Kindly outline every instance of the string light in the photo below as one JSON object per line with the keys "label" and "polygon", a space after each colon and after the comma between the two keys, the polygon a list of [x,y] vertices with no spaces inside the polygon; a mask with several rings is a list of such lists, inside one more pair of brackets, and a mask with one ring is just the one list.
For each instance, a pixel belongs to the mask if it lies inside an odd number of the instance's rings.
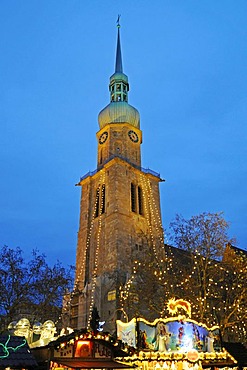
{"label": "string light", "polygon": [[[78,268],[77,271],[73,291],[68,294],[64,297],[66,301],[63,307],[63,311],[61,315],[57,321],[59,321],[66,312],[70,312],[71,307],[73,303],[73,298],[78,295],[78,292],[80,292],[80,286],[82,283],[84,287],[84,279],[83,274],[85,274],[86,264],[87,255],[90,248],[92,232],[93,232],[95,223],[95,219],[97,218],[97,204],[100,198],[100,189],[102,192],[102,186],[104,186],[105,180],[105,171],[101,170],[100,178],[98,184],[99,184],[96,190],[96,195],[92,215],[92,217],[87,235],[86,246],[84,250],[83,257],[80,269],[78,274]],[[88,318],[87,327],[91,326],[90,325],[90,321],[92,317],[92,311],[94,304],[95,299],[94,295],[96,287],[97,274],[98,264],[98,260],[100,244],[100,238],[102,219],[102,211],[104,206],[103,202],[104,200],[102,196],[100,202],[99,220],[97,234],[96,238],[97,242],[96,246],[92,278],[91,287],[91,292],[89,310],[89,314]]]}
{"label": "string light", "polygon": [[[156,276],[162,286],[167,288],[165,295],[169,294],[168,293],[168,285],[166,280],[167,274],[173,270],[172,266],[173,256],[171,252],[169,257],[164,247],[164,233],[163,231],[159,208],[157,204],[157,199],[154,195],[150,179],[146,176],[141,173],[139,177],[139,181],[141,185],[143,192],[143,197],[144,213],[148,228],[148,234],[150,238],[149,247],[151,247],[154,257],[155,265],[152,266],[153,270],[153,275]],[[124,301],[126,302],[130,294],[131,287],[138,275],[137,269],[145,268],[145,262],[139,262],[135,261],[133,266],[133,270],[131,275],[125,285],[121,290],[120,299],[121,307],[124,308]],[[162,310],[161,313],[162,316]]]}
{"label": "string light", "polygon": [[[191,255],[193,259],[192,268],[190,272],[186,274],[180,269],[179,274],[182,279],[169,285],[167,281],[170,274],[174,274],[175,262],[174,255],[170,249],[168,254],[164,247],[164,235],[161,222],[160,211],[153,192],[150,179],[141,172],[139,179],[143,192],[143,197],[144,213],[147,223],[150,240],[149,245],[151,248],[158,265],[153,270],[154,276],[163,284],[164,290],[164,295],[170,295],[173,290],[181,292],[181,295],[187,298],[191,296],[191,289],[197,278],[199,279],[206,263],[211,273],[202,278],[207,279],[203,295],[196,297],[193,303],[193,313],[197,318],[204,317],[207,323],[218,323],[217,315],[232,316],[232,324],[228,331],[234,333],[240,338],[244,338],[246,331],[247,304],[243,304],[244,300],[241,291],[245,285],[246,273],[246,257],[237,260],[234,271],[224,265],[210,261],[197,250]],[[96,237],[96,242],[92,280],[90,288],[90,301],[88,323],[90,322],[92,309],[95,299],[95,294],[98,264],[98,259],[100,248],[100,235],[102,224],[101,216],[102,206],[102,198],[101,200],[98,225],[98,231]],[[138,275],[138,269],[144,268],[144,263],[135,261],[132,272],[130,277],[120,291],[120,305],[123,309],[130,295],[131,289]],[[70,296],[69,306],[79,284],[82,280],[82,275],[85,271],[85,264],[87,252],[90,246],[92,233],[94,229],[97,201],[95,200],[93,215],[89,229],[81,269],[75,282],[75,288]],[[236,313],[238,316],[238,324],[234,324]],[[100,184],[104,183],[104,177],[101,177]],[[165,311],[165,306],[161,311],[162,316]],[[222,296],[227,294],[226,298],[222,299]],[[96,198],[100,194],[98,189]],[[213,303],[217,300],[217,305]]]}
{"label": "string light", "polygon": [[101,186],[101,193],[100,202],[101,200],[100,207],[99,218],[97,235],[96,242],[96,246],[94,260],[94,268],[92,276],[91,291],[91,296],[89,309],[89,313],[87,325],[88,330],[90,327],[90,322],[92,318],[92,313],[95,302],[95,293],[97,277],[98,264],[98,260],[100,247],[100,239],[102,223],[102,213],[104,205],[105,200],[102,195],[103,188],[105,181],[105,173],[104,171],[100,178],[100,184],[104,183]]}

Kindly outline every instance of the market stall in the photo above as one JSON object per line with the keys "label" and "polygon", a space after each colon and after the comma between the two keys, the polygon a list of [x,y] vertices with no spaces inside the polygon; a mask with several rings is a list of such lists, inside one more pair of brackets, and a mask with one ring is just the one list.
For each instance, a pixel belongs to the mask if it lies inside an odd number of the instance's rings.
{"label": "market stall", "polygon": [[129,347],[134,347],[134,354],[126,357],[118,357],[117,359],[136,366],[141,369],[146,370],[166,369],[167,370],[196,370],[204,368],[225,368],[225,369],[237,367],[237,362],[234,357],[223,348],[220,339],[219,327],[215,326],[211,328],[190,318],[191,312],[191,308],[189,303],[180,299],[170,303],[170,312],[177,314],[176,303],[186,314],[173,317],[156,319],[154,322],[149,322],[142,318],[135,318],[126,323],[119,320],[117,322],[117,332],[118,338]]}

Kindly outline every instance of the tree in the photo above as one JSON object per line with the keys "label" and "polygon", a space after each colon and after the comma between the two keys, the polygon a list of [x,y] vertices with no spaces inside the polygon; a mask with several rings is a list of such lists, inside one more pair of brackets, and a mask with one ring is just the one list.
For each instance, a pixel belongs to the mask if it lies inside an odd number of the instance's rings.
{"label": "tree", "polygon": [[246,341],[247,333],[247,255],[247,251],[245,251],[228,244],[226,247],[223,259],[221,271],[222,278],[221,283],[224,287],[223,293],[220,298],[224,298],[222,300],[218,300],[216,310],[219,323],[222,329],[222,336],[229,340],[233,340]]}
{"label": "tree", "polygon": [[157,257],[157,250],[153,251],[152,243],[148,243],[136,257],[133,263],[133,272],[126,283],[121,289],[121,306],[127,313],[129,318],[141,316],[149,320],[159,317],[166,317],[170,315],[166,309],[166,304],[170,298],[181,298],[190,302],[192,307],[192,318],[206,324],[210,327],[216,324],[220,326],[222,336],[225,341],[240,341],[246,339],[247,319],[247,253],[232,246],[233,240],[229,240],[228,233],[229,224],[225,220],[222,213],[202,213],[187,220],[181,216],[177,216],[170,226],[170,245],[159,245],[159,256]]}
{"label": "tree", "polygon": [[154,238],[149,239],[140,234],[140,240],[142,240],[142,244],[136,244],[132,246],[132,252],[131,256],[132,262],[132,273],[120,288],[120,305],[119,309],[123,309],[127,314],[128,318],[131,319],[134,317],[143,317],[150,321],[163,316],[165,305],[169,298],[175,294],[174,274],[177,268],[174,264],[174,258],[171,247],[164,244],[163,240],[154,240]]}
{"label": "tree", "polygon": [[247,283],[246,274],[246,255],[241,255],[241,257],[235,253],[227,253],[227,247],[231,246],[233,242],[227,236],[229,225],[223,218],[223,213],[203,213],[187,220],[180,216],[176,216],[175,220],[171,223],[171,240],[177,248],[188,251],[186,267],[182,272],[180,281],[177,282],[177,289],[181,297],[191,302],[193,311],[193,317],[209,325],[217,324],[220,325],[223,339],[240,340],[246,336],[246,321],[247,317],[246,302]]}
{"label": "tree", "polygon": [[18,247],[13,249],[6,246],[0,247],[0,282],[1,286],[0,295],[0,327],[3,331],[10,322],[24,316],[28,316],[31,321],[39,321],[43,322],[48,319],[55,321],[58,319],[61,313],[62,299],[67,289],[70,289],[73,280],[72,275],[73,267],[65,269],[58,260],[53,266],[49,266],[44,255],[35,250],[32,253],[32,257],[30,261],[25,261],[23,257],[23,251]]}
{"label": "tree", "polygon": [[182,215],[176,215],[175,220],[170,225],[171,232],[170,237],[173,245],[178,248],[191,252],[199,252],[203,257],[215,260],[219,260],[222,258],[225,247],[229,240],[227,233],[228,233],[229,225],[223,217],[223,213],[204,213],[194,216],[187,220]]}

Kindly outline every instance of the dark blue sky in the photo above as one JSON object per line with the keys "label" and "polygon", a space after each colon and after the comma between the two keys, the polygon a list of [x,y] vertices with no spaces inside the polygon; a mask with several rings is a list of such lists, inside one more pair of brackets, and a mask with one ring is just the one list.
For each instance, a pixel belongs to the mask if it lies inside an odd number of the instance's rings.
{"label": "dark blue sky", "polygon": [[128,75],[130,84],[129,103],[139,109],[143,133],[142,164],[160,173],[166,181],[160,185],[163,223],[166,228],[177,212],[187,217],[203,212],[223,211],[226,219],[231,223],[229,237],[236,237],[238,246],[245,249],[247,232],[246,224],[247,202],[246,191],[247,125],[247,2],[243,0],[201,0],[110,1],[78,0],[2,0],[0,4],[0,69],[1,73],[0,96],[1,177],[0,188],[0,242],[11,247],[20,246],[29,256],[31,249],[38,248],[52,263],[57,260],[74,265],[79,216],[80,189],[74,186],[83,174],[96,168],[96,133],[98,129],[97,117],[100,110],[109,102],[108,85],[110,76],[114,71],[117,15],[121,13],[121,37],[124,72]]}

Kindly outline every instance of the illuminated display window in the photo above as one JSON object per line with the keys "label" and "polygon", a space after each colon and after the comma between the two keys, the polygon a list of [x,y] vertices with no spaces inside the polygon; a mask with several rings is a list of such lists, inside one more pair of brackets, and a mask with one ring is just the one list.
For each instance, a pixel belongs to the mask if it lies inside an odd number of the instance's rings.
{"label": "illuminated display window", "polygon": [[92,342],[83,340],[78,340],[76,344],[75,355],[75,357],[80,357],[87,358],[92,357]]}
{"label": "illuminated display window", "polygon": [[112,290],[114,291],[110,291],[109,290],[108,295],[107,297],[108,301],[112,301],[116,300],[116,290]]}

